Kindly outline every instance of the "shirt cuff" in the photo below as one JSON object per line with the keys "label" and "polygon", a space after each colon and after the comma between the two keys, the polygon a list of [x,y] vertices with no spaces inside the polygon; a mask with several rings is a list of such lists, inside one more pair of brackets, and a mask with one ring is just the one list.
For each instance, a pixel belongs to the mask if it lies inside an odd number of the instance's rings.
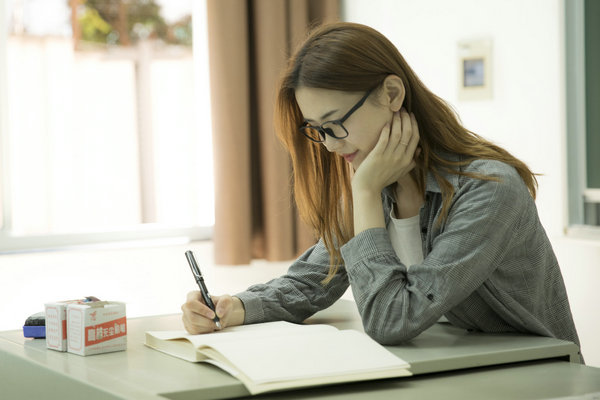
{"label": "shirt cuff", "polygon": [[386,255],[395,256],[395,252],[390,241],[388,231],[384,228],[371,228],[360,233],[343,245],[340,250],[346,266],[353,266],[365,259],[371,258],[377,256]]}
{"label": "shirt cuff", "polygon": [[246,291],[233,296],[238,298],[242,301],[245,311],[244,320],[243,324],[251,324],[260,322],[264,321],[264,311],[262,303],[260,296],[252,292]]}

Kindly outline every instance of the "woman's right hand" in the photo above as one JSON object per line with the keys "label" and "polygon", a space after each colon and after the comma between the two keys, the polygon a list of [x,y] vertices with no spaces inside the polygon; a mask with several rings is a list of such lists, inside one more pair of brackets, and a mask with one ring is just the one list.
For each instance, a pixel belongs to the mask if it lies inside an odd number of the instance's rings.
{"label": "woman's right hand", "polygon": [[[181,307],[183,314],[182,319],[186,330],[192,334],[196,334],[212,332],[218,329],[213,319],[216,314],[205,304],[200,291],[193,291],[188,293],[186,302]],[[210,297],[215,305],[216,313],[220,320],[222,328],[243,324],[245,313],[243,304],[239,298],[226,295]]]}
{"label": "woman's right hand", "polygon": [[354,191],[365,191],[379,195],[383,188],[397,181],[412,170],[416,165],[414,160],[420,138],[417,121],[413,113],[409,114],[403,107],[399,112],[395,112],[390,123],[385,125],[375,146],[356,170],[352,179],[352,187]]}

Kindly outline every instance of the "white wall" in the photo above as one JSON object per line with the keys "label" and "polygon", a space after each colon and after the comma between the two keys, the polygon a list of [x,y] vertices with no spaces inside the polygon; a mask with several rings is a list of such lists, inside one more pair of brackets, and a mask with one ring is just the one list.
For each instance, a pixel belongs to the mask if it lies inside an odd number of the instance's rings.
{"label": "white wall", "polygon": [[[564,24],[563,0],[417,0],[344,0],[344,20],[366,24],[382,32],[396,45],[407,61],[429,88],[454,106],[466,127],[502,146],[529,165],[535,172],[540,173],[537,204],[540,217],[551,239],[562,269],[586,360],[589,365],[600,366],[600,323],[597,311],[600,301],[600,295],[591,283],[600,281],[600,243],[596,240],[579,240],[566,238],[563,233],[566,226],[566,136]],[[458,101],[458,41],[481,38],[492,39],[492,100]]]}

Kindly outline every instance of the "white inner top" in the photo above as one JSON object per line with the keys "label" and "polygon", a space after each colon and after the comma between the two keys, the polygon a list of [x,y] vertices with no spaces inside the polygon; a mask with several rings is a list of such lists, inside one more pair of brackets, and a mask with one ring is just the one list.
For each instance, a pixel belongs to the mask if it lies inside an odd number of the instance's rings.
{"label": "white inner top", "polygon": [[387,226],[388,233],[389,233],[392,245],[401,262],[406,265],[407,269],[412,265],[421,263],[423,260],[422,243],[419,224],[420,220],[419,215],[404,219],[395,218],[393,207],[389,214],[391,218]]}

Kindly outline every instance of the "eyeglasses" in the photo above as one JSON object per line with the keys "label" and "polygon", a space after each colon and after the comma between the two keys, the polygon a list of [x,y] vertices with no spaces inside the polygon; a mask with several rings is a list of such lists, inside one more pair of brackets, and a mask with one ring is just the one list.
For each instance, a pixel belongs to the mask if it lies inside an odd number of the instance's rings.
{"label": "eyeglasses", "polygon": [[366,93],[344,116],[340,119],[325,122],[319,126],[311,126],[308,122],[304,122],[304,124],[299,127],[299,131],[311,141],[319,143],[325,142],[326,135],[338,139],[346,138],[349,134],[343,123],[345,121],[359,108],[360,108],[374,89],[372,88],[366,92]]}

